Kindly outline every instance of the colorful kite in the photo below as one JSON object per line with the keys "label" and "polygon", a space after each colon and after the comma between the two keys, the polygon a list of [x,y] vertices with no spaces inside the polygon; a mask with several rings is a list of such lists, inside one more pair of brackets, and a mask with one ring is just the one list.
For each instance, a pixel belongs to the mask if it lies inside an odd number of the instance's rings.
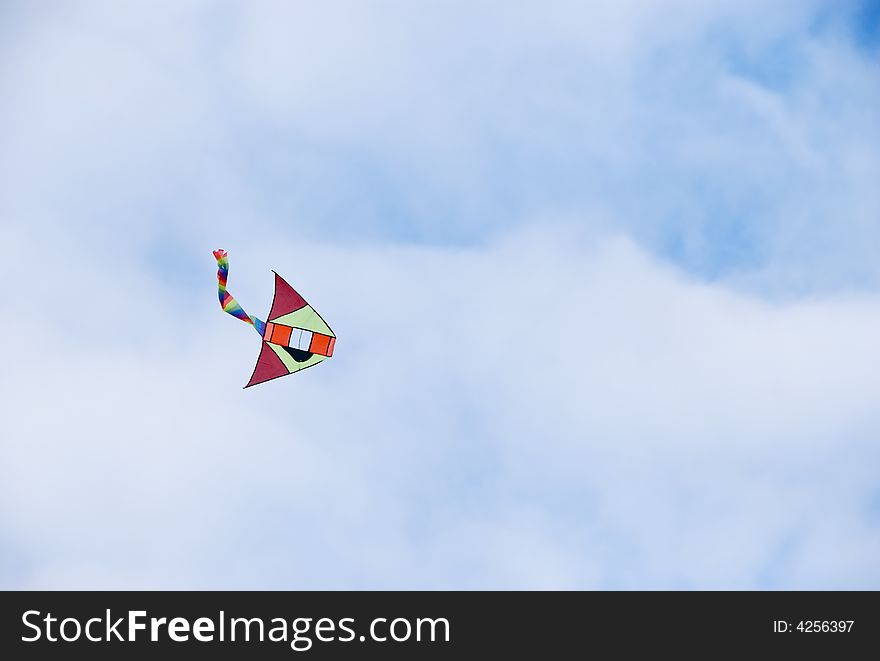
{"label": "colorful kite", "polygon": [[247,314],[226,289],[228,273],[228,259],[226,250],[214,250],[214,255],[218,265],[218,290],[220,303],[224,311],[253,326],[262,338],[261,350],[253,373],[245,388],[302,370],[317,364],[332,356],[335,344],[336,336],[320,316],[285,280],[275,273],[275,290],[272,306],[266,322]]}

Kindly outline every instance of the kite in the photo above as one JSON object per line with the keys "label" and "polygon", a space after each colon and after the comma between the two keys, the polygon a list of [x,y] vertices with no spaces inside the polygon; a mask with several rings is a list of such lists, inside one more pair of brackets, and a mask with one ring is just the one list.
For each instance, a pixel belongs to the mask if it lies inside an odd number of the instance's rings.
{"label": "kite", "polygon": [[225,312],[253,326],[262,339],[260,352],[252,375],[245,388],[294,373],[322,362],[333,355],[336,336],[319,314],[280,276],[275,271],[275,286],[273,302],[266,322],[246,313],[240,305],[226,289],[229,265],[227,251],[218,249],[213,251],[218,267],[218,293],[221,306]]}

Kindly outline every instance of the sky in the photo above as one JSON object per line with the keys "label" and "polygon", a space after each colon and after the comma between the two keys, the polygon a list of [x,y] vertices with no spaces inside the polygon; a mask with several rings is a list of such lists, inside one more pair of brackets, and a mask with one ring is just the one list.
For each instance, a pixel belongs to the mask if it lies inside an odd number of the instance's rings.
{"label": "sky", "polygon": [[[880,589],[880,2],[797,0],[704,3],[696,0],[358,2],[0,1],[0,226],[6,321],[0,328],[0,589]],[[229,289],[248,312],[264,318],[271,304],[274,268],[313,304],[339,336],[333,359],[300,374],[245,390],[260,339],[217,305],[214,248],[230,251]]]}

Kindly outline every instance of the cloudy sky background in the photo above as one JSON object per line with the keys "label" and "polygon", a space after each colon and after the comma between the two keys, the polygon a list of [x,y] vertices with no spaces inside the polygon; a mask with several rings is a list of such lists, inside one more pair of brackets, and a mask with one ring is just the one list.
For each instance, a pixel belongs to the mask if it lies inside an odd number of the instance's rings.
{"label": "cloudy sky background", "polygon": [[[18,2],[0,1],[0,220],[6,321],[0,328],[0,588],[880,588],[880,2],[635,0],[616,2]],[[267,314],[274,267],[314,304],[340,336],[335,358],[315,370],[243,391],[258,351],[258,337],[217,306],[213,248],[230,250],[230,290],[251,314]]]}

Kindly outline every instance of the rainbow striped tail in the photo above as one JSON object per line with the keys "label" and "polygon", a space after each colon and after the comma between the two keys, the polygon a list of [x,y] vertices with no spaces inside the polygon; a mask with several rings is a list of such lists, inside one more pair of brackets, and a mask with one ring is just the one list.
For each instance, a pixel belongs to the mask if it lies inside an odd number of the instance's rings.
{"label": "rainbow striped tail", "polygon": [[229,268],[228,255],[225,250],[220,249],[212,251],[217,262],[218,268],[217,281],[218,279],[218,295],[221,306],[225,312],[247,323],[251,324],[262,337],[265,331],[266,324],[257,317],[247,314],[226,288]]}

